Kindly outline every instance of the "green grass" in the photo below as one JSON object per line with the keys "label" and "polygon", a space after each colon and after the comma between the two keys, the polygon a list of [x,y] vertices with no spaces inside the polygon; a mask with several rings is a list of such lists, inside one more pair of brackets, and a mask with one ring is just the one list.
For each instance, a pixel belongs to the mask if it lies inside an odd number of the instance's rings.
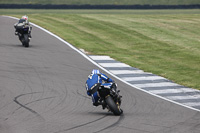
{"label": "green grass", "polygon": [[196,4],[200,4],[200,1],[198,0],[0,0],[0,4],[63,4],[74,5],[72,4],[79,5],[87,4],[96,5],[103,5],[107,4],[122,5],[156,5],[187,5]]}
{"label": "green grass", "polygon": [[30,21],[39,25],[58,35],[76,47],[84,49],[92,54],[103,55],[108,55],[115,59],[128,64],[134,67],[139,68],[147,72],[151,72],[158,75],[165,77],[179,84],[200,90],[200,15],[200,10],[196,10],[0,10],[1,14],[9,15],[17,17],[21,17],[27,11]]}

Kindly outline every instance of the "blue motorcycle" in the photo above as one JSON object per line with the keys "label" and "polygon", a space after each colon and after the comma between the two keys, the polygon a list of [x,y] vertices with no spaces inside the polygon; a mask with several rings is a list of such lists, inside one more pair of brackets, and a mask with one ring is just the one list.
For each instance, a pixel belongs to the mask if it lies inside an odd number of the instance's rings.
{"label": "blue motorcycle", "polygon": [[[119,95],[120,90],[117,90],[116,88],[115,82],[113,85],[109,86],[105,85],[107,84],[103,84],[97,89],[99,90],[97,90],[100,96],[100,100],[102,104],[103,109],[107,108],[109,111],[113,112],[114,115],[120,115],[124,112],[123,111],[120,107],[121,103],[121,98],[123,97]],[[113,87],[114,85],[115,87]]]}

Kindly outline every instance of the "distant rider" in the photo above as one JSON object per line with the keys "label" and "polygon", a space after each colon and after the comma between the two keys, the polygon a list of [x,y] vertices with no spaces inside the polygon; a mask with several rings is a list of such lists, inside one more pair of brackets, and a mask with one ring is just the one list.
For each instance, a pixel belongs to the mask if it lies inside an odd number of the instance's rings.
{"label": "distant rider", "polygon": [[18,22],[14,24],[14,26],[16,30],[15,31],[15,35],[18,35],[18,30],[17,26],[28,26],[29,27],[29,31],[28,35],[30,39],[31,37],[31,32],[32,28],[30,24],[29,25],[28,16],[25,15],[23,16],[22,17]]}
{"label": "distant rider", "polygon": [[99,89],[100,85],[107,86],[111,88],[112,87],[116,89],[116,85],[112,79],[107,77],[106,75],[102,73],[97,69],[98,70],[94,69],[90,75],[89,75],[87,80],[86,82],[86,86],[87,94],[92,97],[93,105],[95,106],[102,105],[101,101],[99,101],[100,97],[97,90]]}

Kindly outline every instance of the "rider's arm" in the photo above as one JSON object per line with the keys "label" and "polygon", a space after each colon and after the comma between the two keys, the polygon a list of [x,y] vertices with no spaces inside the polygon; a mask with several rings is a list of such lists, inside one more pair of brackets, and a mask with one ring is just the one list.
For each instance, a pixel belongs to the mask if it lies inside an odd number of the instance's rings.
{"label": "rider's arm", "polygon": [[104,81],[109,82],[115,82],[110,78],[109,78],[104,74],[101,73],[101,77]]}

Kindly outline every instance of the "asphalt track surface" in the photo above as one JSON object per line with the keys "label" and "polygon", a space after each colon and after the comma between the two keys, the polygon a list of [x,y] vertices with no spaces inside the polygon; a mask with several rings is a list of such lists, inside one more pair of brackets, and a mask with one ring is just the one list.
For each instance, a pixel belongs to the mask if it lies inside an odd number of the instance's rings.
{"label": "asphalt track surface", "polygon": [[33,27],[32,38],[29,48],[23,48],[18,38],[14,34],[14,29],[13,24],[17,21],[10,18],[0,16],[0,102],[0,133],[98,133],[102,133],[106,132],[113,133],[194,133],[200,133],[200,112],[176,104],[151,95],[136,89],[112,77],[118,83],[118,87],[121,91],[122,99],[122,108],[125,114],[121,116],[113,116],[113,114],[104,110],[100,107],[93,107],[91,99],[86,95],[85,86],[85,82],[92,69],[97,67],[71,48],[59,40],[38,28]]}

